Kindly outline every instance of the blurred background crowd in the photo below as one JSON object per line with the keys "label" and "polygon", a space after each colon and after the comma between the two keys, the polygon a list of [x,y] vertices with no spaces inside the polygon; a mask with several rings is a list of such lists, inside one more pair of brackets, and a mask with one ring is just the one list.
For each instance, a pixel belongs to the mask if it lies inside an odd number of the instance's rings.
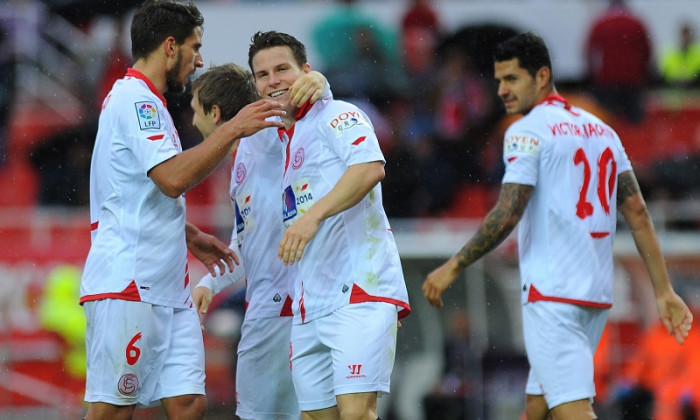
{"label": "blurred background crowd", "polygon": [[[371,117],[387,162],[383,190],[386,213],[395,220],[468,220],[481,218],[495,201],[504,167],[501,160],[503,132],[514,119],[506,118],[492,79],[492,51],[497,43],[524,30],[542,31],[553,52],[565,51],[579,60],[576,68],[553,54],[557,90],[572,102],[597,114],[619,132],[661,231],[681,232],[687,240],[679,245],[680,262],[670,267],[690,303],[695,303],[697,245],[700,142],[700,44],[695,35],[700,25],[700,12],[684,14],[660,29],[649,18],[649,6],[665,2],[650,0],[516,0],[485,1],[437,0],[267,0],[198,0],[205,17],[204,63],[222,64],[223,60],[246,64],[245,56],[226,56],[235,47],[246,51],[252,31],[239,30],[237,21],[221,26],[214,11],[228,11],[235,21],[238,10],[256,9],[276,23],[290,10],[297,12],[279,29],[263,19],[245,24],[292,32],[306,43],[312,67],[327,76],[335,97],[355,103]],[[102,99],[131,64],[128,31],[131,10],[138,0],[3,0],[0,9],[0,262],[0,330],[7,340],[0,360],[28,390],[37,386],[14,343],[32,339],[22,327],[37,322],[42,331],[60,335],[61,366],[54,372],[62,391],[81,388],[79,319],[69,309],[79,271],[90,236],[86,225],[75,231],[73,222],[83,223],[88,198],[90,158]],[[461,299],[432,323],[416,319],[426,312],[418,288],[427,267],[406,264],[414,313],[406,328],[404,347],[428,346],[430,359],[417,355],[396,365],[403,378],[418,378],[425,368],[434,372],[418,390],[400,390],[382,418],[401,419],[517,418],[497,414],[493,396],[512,393],[521,398],[525,368],[517,319],[506,319],[507,329],[491,319],[492,332],[484,332],[485,321]],[[629,298],[645,275],[623,255],[619,261],[622,282],[618,315],[605,335],[598,357],[599,404],[609,410],[607,418],[692,419],[700,410],[700,367],[700,341],[693,337],[682,349],[655,337],[663,334],[643,310],[649,307],[648,297]],[[230,227],[227,168],[223,168],[186,196],[195,221],[227,238]],[[235,346],[235,324],[241,315],[239,296],[233,295],[219,305],[230,312],[211,328],[223,330],[209,338],[212,364],[219,361],[226,373],[209,372],[213,399],[230,404],[233,392],[228,370]],[[517,283],[516,259],[511,242],[496,253],[498,268],[483,267],[484,291],[465,290],[469,303],[480,292],[492,304],[490,297],[495,293],[506,307],[511,301],[506,282]],[[190,95],[166,96],[185,149],[202,140],[191,124]],[[0,407],[37,401],[29,391],[14,397],[0,397]],[[424,331],[436,326],[441,330],[437,346],[426,345]],[[529,26],[521,24],[504,11],[527,10]],[[577,36],[565,36],[572,21],[583,27]],[[46,214],[51,214],[50,232],[37,240],[37,230],[48,227]],[[586,11],[586,16],[560,16],[561,10]],[[696,2],[680,0],[672,4],[698,10]],[[499,318],[498,309],[484,308],[485,316]],[[12,311],[19,306],[34,322]],[[26,271],[41,271],[41,278],[25,275]],[[25,289],[18,304],[15,287]],[[50,397],[39,404],[57,405]],[[498,337],[504,331],[516,338]],[[48,346],[39,360],[54,349]],[[577,43],[561,45],[572,37]]]}

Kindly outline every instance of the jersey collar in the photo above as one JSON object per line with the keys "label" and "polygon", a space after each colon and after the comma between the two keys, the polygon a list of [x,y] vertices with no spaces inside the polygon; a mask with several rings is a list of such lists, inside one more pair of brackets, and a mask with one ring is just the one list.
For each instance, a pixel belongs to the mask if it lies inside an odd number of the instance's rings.
{"label": "jersey collar", "polygon": [[162,101],[163,105],[167,107],[167,101],[150,80],[142,73],[132,68],[128,68],[127,72],[125,77],[133,77],[143,81],[154,94]]}
{"label": "jersey collar", "polygon": [[[298,110],[295,116],[295,122],[305,117],[311,109],[313,105],[308,99]],[[278,128],[278,134],[281,140],[283,140],[283,134],[287,134],[290,140],[292,136],[294,131],[294,125],[290,129]]]}
{"label": "jersey collar", "polygon": [[565,98],[559,94],[555,93],[550,93],[549,95],[542,100],[539,104],[546,104],[551,105],[556,103],[560,103],[566,110],[570,110],[571,106]]}

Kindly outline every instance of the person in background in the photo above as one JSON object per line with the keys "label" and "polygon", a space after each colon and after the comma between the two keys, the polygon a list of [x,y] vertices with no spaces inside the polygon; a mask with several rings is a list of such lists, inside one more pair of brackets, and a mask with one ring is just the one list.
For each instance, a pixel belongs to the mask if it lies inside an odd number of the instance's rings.
{"label": "person in background", "polygon": [[463,270],[499,245],[519,223],[518,240],[524,339],[530,370],[526,388],[526,415],[528,420],[596,419],[591,400],[595,396],[593,357],[604,328],[612,301],[614,262],[612,248],[619,210],[630,227],[633,239],[650,275],[660,319],[669,334],[682,344],[690,331],[693,315],[672,287],[655,230],[627,156],[617,134],[593,114],[572,105],[556,91],[548,49],[542,38],[532,33],[523,33],[501,43],[495,52],[494,65],[499,94],[509,115],[524,115],[505,132],[503,158],[506,167],[499,198],[474,235],[459,252],[429,274],[423,285],[423,293],[432,306],[442,306],[442,295]]}
{"label": "person in background", "polygon": [[646,90],[650,81],[652,46],[646,25],[626,5],[624,0],[609,0],[609,8],[593,22],[585,46],[586,61],[589,66],[589,75],[594,95],[601,104],[616,115],[621,116],[633,123],[639,123],[643,120],[645,113]]}
{"label": "person in background", "polygon": [[678,45],[671,47],[664,51],[660,66],[660,73],[663,80],[667,85],[678,87],[697,85],[700,80],[700,44],[695,40],[695,36],[693,28],[690,23],[684,23],[679,28],[679,34]]}
{"label": "person in background", "polygon": [[133,66],[113,87],[102,105],[90,171],[90,202],[91,244],[81,281],[80,298],[87,320],[86,336],[87,370],[85,401],[90,404],[85,419],[131,419],[136,406],[162,405],[168,418],[182,420],[204,419],[206,409],[203,337],[191,297],[187,256],[188,250],[212,272],[232,270],[238,258],[224,243],[186,222],[185,193],[214,170],[237,141],[262,129],[282,125],[267,118],[284,115],[275,101],[262,100],[243,108],[235,117],[223,124],[199,145],[183,152],[178,134],[163,97],[163,92],[182,92],[189,78],[203,63],[201,52],[204,19],[196,5],[168,0],[146,0],[135,12],[131,26]]}

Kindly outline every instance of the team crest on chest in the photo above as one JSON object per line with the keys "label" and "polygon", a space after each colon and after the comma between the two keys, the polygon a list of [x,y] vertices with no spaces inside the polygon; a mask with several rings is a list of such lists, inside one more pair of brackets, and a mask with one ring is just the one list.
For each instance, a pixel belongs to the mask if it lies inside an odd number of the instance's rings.
{"label": "team crest on chest", "polygon": [[303,165],[304,161],[305,152],[303,148],[299,148],[295,153],[293,158],[292,165],[293,169],[297,170]]}
{"label": "team crest on chest", "polygon": [[247,175],[247,170],[244,163],[240,162],[236,167],[235,172],[235,181],[238,185],[242,184],[245,180]]}

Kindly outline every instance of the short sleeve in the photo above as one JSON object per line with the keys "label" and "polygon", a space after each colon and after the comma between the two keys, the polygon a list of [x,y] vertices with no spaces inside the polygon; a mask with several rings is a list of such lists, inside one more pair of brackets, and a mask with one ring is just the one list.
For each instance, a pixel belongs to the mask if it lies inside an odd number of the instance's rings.
{"label": "short sleeve", "polygon": [[366,114],[354,105],[340,101],[335,101],[325,110],[320,123],[323,136],[329,143],[329,147],[349,166],[376,161],[385,162],[372,124]]}

